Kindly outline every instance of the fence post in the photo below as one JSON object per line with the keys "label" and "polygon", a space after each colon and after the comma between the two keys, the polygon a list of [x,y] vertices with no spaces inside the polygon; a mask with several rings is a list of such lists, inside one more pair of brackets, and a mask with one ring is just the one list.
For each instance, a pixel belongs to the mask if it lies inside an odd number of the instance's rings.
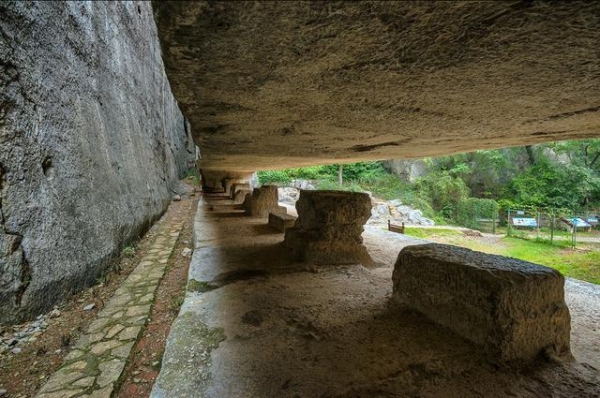
{"label": "fence post", "polygon": [[572,248],[575,249],[576,245],[576,237],[577,229],[576,224],[576,220],[575,216],[572,220],[572,226],[573,224],[572,231]]}
{"label": "fence post", "polygon": [[536,229],[537,233],[536,240],[539,240],[540,236],[540,227],[541,219],[539,209],[536,213],[537,223],[536,221],[537,227]]}
{"label": "fence post", "polygon": [[508,209],[507,222],[508,222],[507,229],[507,236],[510,236],[511,232],[511,219],[510,215],[511,211],[509,207]]}
{"label": "fence post", "polygon": [[495,236],[496,230],[496,220],[498,216],[498,211],[495,207],[492,213],[492,232]]}
{"label": "fence post", "polygon": [[550,243],[553,244],[554,231],[555,227],[555,216],[554,211],[552,211],[551,216],[551,222],[550,239]]}

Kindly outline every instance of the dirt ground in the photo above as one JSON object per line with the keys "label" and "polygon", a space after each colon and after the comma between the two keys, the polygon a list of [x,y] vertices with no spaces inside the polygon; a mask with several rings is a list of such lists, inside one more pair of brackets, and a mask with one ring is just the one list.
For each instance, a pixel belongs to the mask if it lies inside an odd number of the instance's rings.
{"label": "dirt ground", "polygon": [[[7,389],[6,398],[20,398],[33,397],[37,391],[58,368],[72,346],[76,343],[78,336],[84,332],[108,299],[137,265],[151,245],[157,228],[168,220],[163,217],[137,242],[129,246],[135,248],[135,254],[128,250],[108,266],[105,276],[99,280],[99,284],[69,297],[59,306],[60,316],[48,319],[48,327],[34,342],[19,346],[23,350],[16,356],[8,351],[0,354],[0,390]],[[166,273],[157,290],[157,296],[149,324],[147,328],[134,351],[135,357],[130,361],[123,384],[123,397],[146,397],[159,370],[165,340],[171,324],[181,305],[190,258],[180,256],[184,247],[191,247],[191,221],[195,210],[194,206],[188,217],[190,221],[184,225],[174,256],[170,259]],[[22,329],[24,325],[0,327],[2,339],[9,339],[15,331]],[[196,201],[197,197],[185,198],[180,202],[172,202],[170,206],[177,208],[187,201]],[[96,305],[92,311],[84,311],[83,307],[92,303]]]}
{"label": "dirt ground", "polygon": [[[153,397],[325,397],[333,398],[418,397],[600,397],[600,374],[593,366],[577,362],[562,364],[540,362],[520,370],[504,369],[489,363],[472,344],[416,314],[402,312],[390,302],[392,266],[400,249],[416,241],[367,228],[364,241],[375,261],[384,265],[370,270],[360,266],[318,267],[292,262],[282,244],[283,236],[265,225],[265,220],[249,218],[227,206],[216,205],[198,214],[196,221],[197,247],[190,269],[190,275],[202,289],[188,295],[173,329],[174,337],[153,393]],[[597,341],[586,341],[583,346],[592,347]]]}

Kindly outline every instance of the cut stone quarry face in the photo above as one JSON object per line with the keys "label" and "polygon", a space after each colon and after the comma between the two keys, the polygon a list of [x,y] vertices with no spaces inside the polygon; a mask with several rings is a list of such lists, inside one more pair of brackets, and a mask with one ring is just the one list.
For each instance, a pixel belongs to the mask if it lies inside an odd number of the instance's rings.
{"label": "cut stone quarry face", "polygon": [[600,2],[275,2],[153,2],[166,70],[174,93],[191,122],[196,143],[202,148],[202,169],[253,170],[387,158],[415,158],[568,139],[597,137],[600,133],[600,52],[598,48]]}
{"label": "cut stone quarry face", "polygon": [[535,264],[500,256],[487,254],[449,245],[435,244],[408,246],[400,252],[393,273],[393,296],[395,301],[403,307],[423,313],[433,321],[450,329],[476,344],[495,362],[517,367],[527,365],[542,355],[555,359],[570,359],[570,314],[564,300],[564,278],[558,271]]}
{"label": "cut stone quarry face", "polygon": [[370,217],[371,200],[367,194],[350,192],[334,191],[317,191],[301,190],[296,206],[298,217],[294,226],[285,230],[285,244],[298,260],[318,264],[359,264],[370,260],[362,239],[363,226]]}

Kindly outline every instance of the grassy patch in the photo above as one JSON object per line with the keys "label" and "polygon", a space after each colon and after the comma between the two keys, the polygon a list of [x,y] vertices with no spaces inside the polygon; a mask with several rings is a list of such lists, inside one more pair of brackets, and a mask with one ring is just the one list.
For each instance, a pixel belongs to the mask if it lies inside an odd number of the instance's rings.
{"label": "grassy patch", "polygon": [[406,226],[405,229],[405,234],[411,236],[423,239],[433,239],[443,237],[459,237],[464,235],[460,230],[453,229],[439,228],[420,228],[410,227]]}
{"label": "grassy patch", "polygon": [[473,239],[450,239],[448,243],[487,253],[502,255],[547,266],[555,269],[561,272],[565,276],[597,284],[600,284],[600,251],[591,251],[585,252],[550,244],[543,241],[533,241],[521,239],[513,237],[502,237],[497,244]]}
{"label": "grassy patch", "polygon": [[189,292],[193,292],[202,293],[210,291],[215,289],[219,287],[208,282],[202,281],[198,281],[194,279],[192,279],[188,282],[187,289]]}
{"label": "grassy patch", "polygon": [[508,243],[508,249],[504,255],[547,266],[556,269],[566,276],[586,281],[600,285],[600,252],[596,251],[583,252],[581,251],[574,251],[568,248],[554,246],[544,242],[529,241],[507,237],[502,239]]}

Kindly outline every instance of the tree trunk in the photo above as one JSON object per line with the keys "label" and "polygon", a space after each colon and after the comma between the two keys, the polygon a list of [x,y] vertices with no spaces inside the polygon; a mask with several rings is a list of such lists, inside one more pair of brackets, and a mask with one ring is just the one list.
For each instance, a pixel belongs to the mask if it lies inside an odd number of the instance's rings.
{"label": "tree trunk", "polygon": [[525,148],[528,158],[530,165],[534,165],[536,161],[533,150],[533,147],[530,145],[526,146],[525,147]]}

